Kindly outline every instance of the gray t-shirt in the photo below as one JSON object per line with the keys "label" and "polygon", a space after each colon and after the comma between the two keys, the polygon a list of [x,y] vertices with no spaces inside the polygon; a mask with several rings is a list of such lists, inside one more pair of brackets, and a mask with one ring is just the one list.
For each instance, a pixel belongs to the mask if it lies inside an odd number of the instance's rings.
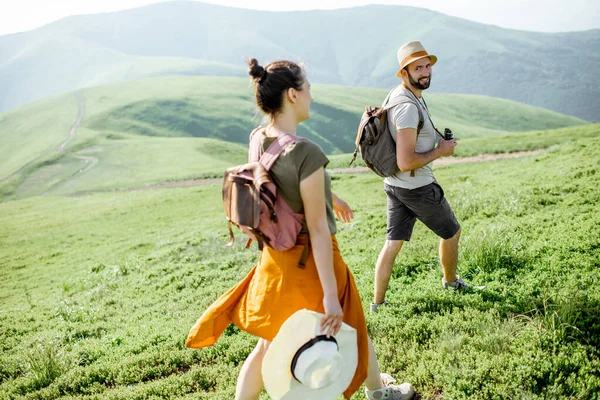
{"label": "gray t-shirt", "polygon": [[[417,129],[419,122],[419,113],[417,107],[414,103],[414,96],[406,89],[401,85],[393,90],[389,102],[393,102],[395,98],[401,95],[408,96],[413,102],[400,104],[391,108],[388,112],[388,123],[389,129],[394,141],[396,141],[396,134],[397,130],[409,128]],[[432,162],[420,168],[414,170],[414,176],[411,176],[411,171],[403,172],[399,171],[393,175],[384,179],[384,183],[394,186],[409,189],[413,189],[427,185],[433,182],[434,178],[432,170]],[[421,97],[418,104],[421,109],[424,121],[424,125],[417,137],[415,152],[420,153],[424,153],[433,150],[438,142],[439,137],[436,133],[428,115],[428,112]]]}

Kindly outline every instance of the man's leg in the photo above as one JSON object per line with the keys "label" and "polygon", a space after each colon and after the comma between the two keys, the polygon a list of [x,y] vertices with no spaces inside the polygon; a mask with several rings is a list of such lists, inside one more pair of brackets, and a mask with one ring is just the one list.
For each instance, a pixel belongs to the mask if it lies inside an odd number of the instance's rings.
{"label": "man's leg", "polygon": [[375,270],[374,291],[374,304],[380,304],[384,302],[385,298],[385,294],[387,290],[395,259],[401,248],[404,242],[403,240],[386,240],[386,241],[378,257]]}
{"label": "man's leg", "polygon": [[464,289],[470,287],[457,276],[458,249],[458,245],[461,232],[460,226],[449,204],[445,198],[443,190],[436,182],[432,184],[425,186],[420,190],[423,196],[421,200],[410,204],[411,209],[424,224],[441,238],[439,249],[439,254],[443,272],[443,287],[451,287],[457,289]]}
{"label": "man's leg", "polygon": [[401,248],[405,240],[410,240],[416,218],[412,212],[407,208],[399,198],[408,189],[403,189],[384,184],[384,189],[387,199],[387,226],[386,241],[379,255],[376,263],[374,285],[374,301],[371,305],[371,312],[377,312],[377,305],[384,303],[385,297],[392,271],[395,259]]}
{"label": "man's leg", "polygon": [[445,282],[453,282],[457,280],[457,273],[456,275],[458,256],[458,246],[461,230],[459,229],[455,235],[448,239],[441,239],[439,248],[440,260],[442,267]]}

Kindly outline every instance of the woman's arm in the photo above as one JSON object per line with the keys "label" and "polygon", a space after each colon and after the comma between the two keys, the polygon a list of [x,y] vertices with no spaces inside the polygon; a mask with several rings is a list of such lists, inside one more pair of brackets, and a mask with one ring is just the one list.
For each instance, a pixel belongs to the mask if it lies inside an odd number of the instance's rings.
{"label": "woman's arm", "polygon": [[352,210],[350,206],[344,201],[332,192],[333,209],[336,215],[337,219],[346,223],[350,222],[354,218]]}
{"label": "woman's arm", "polygon": [[327,222],[326,211],[324,175],[324,168],[322,167],[300,182],[300,193],[302,198],[305,216],[314,258],[324,294],[323,302],[325,310],[325,316],[321,322],[321,330],[328,336],[337,334],[342,325],[343,314],[338,297],[336,280],[333,267],[333,255],[331,235]]}

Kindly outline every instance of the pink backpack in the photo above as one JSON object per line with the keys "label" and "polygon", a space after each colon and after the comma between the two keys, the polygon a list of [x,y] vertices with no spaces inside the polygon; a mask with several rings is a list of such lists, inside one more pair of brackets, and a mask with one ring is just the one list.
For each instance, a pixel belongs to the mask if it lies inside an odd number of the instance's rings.
{"label": "pink backpack", "polygon": [[224,179],[223,188],[223,201],[228,222],[230,237],[228,247],[232,246],[235,240],[231,225],[234,224],[250,237],[246,245],[248,249],[253,239],[258,242],[259,249],[266,245],[276,250],[286,250],[295,246],[297,238],[302,227],[303,214],[294,212],[281,196],[277,194],[277,189],[271,178],[269,171],[275,162],[286,147],[304,138],[288,134],[277,137],[271,145],[260,156],[260,139],[264,128],[259,127],[250,134],[249,163],[227,169]]}

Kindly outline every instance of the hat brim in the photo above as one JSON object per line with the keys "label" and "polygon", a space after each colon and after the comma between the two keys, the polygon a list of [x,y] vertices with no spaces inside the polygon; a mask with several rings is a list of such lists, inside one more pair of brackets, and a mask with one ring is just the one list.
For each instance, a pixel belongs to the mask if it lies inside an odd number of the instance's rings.
{"label": "hat brim", "polygon": [[400,68],[396,74],[396,77],[401,78],[402,78],[401,71],[408,65],[413,62],[423,58],[430,58],[431,64],[432,67],[438,60],[435,55],[430,54],[428,55],[422,56],[409,59],[405,64],[400,66]]}
{"label": "hat brim", "polygon": [[321,334],[320,324],[323,314],[318,313],[304,309],[296,312],[283,323],[277,335],[271,343],[263,359],[262,366],[262,375],[265,388],[272,400],[304,400],[308,398],[316,398],[324,400],[333,400],[345,391],[352,381],[358,364],[358,357],[357,334],[355,329],[343,323],[341,329],[335,337],[339,347],[339,352],[342,356],[344,368],[339,377],[332,385],[321,389],[311,389],[297,381],[291,374],[291,363],[295,354],[300,347],[313,338]]}

